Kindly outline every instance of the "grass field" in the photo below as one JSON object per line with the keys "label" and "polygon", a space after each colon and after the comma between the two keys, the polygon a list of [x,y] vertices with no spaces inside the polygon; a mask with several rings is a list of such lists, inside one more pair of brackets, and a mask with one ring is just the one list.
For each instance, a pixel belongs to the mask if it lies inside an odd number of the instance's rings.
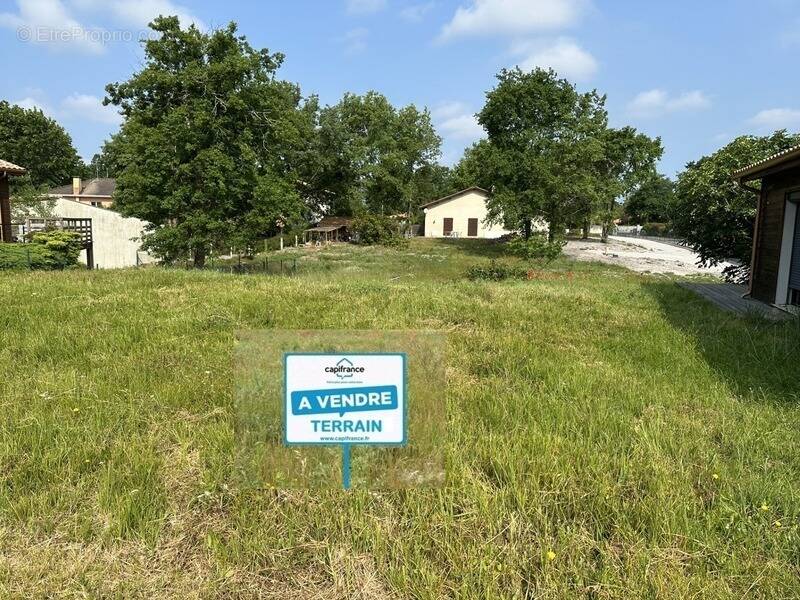
{"label": "grass field", "polygon": [[[420,241],[403,250],[344,248],[303,254],[296,277],[237,276],[164,270],[2,274],[0,284],[0,597],[502,598],[793,598],[800,597],[800,334],[797,323],[773,324],[725,315],[663,277],[640,275],[600,265],[555,262],[540,280],[496,283],[468,282],[462,275],[467,267],[503,251],[494,245]],[[238,488],[234,481],[233,348],[236,329],[435,329],[447,334],[448,436],[440,441],[446,453],[447,487],[396,491],[262,491]]]}

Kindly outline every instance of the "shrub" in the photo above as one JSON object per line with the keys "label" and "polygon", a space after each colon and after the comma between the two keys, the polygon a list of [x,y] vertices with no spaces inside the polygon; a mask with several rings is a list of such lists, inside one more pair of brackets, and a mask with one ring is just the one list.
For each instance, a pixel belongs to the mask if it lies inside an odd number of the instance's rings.
{"label": "shrub", "polygon": [[43,270],[47,270],[51,269],[50,253],[41,245],[30,243],[18,243],[16,244],[0,244],[0,270],[25,270],[30,269]]}
{"label": "shrub", "polygon": [[486,264],[474,265],[467,270],[467,278],[473,281],[477,280],[498,281],[509,279],[521,279],[527,277],[527,269],[519,267],[513,267],[497,261],[493,260]]}
{"label": "shrub", "polygon": [[31,243],[9,244],[0,244],[0,269],[59,270],[77,265],[81,247],[80,236],[76,233],[60,230],[52,230],[33,234]]}
{"label": "shrub", "polygon": [[666,223],[661,223],[651,222],[649,223],[645,223],[642,227],[642,234],[652,236],[665,236],[671,234],[671,229],[670,225]]}
{"label": "shrub", "polygon": [[544,234],[533,234],[527,239],[520,236],[515,236],[507,242],[507,246],[510,252],[515,255],[526,260],[540,262],[545,264],[551,262],[560,256],[565,242],[562,240],[557,240],[550,242]]}
{"label": "shrub", "polygon": [[403,244],[405,240],[399,235],[396,222],[387,216],[371,214],[367,214],[358,217],[353,220],[353,228],[354,242],[365,245],[381,245],[394,246]]}

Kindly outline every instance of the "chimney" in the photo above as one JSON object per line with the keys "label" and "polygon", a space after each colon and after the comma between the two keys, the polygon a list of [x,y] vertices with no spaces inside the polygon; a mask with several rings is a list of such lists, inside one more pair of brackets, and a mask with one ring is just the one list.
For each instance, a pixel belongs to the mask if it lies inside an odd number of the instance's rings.
{"label": "chimney", "polygon": [[73,195],[75,196],[79,196],[81,192],[82,187],[81,184],[81,178],[79,177],[73,177]]}

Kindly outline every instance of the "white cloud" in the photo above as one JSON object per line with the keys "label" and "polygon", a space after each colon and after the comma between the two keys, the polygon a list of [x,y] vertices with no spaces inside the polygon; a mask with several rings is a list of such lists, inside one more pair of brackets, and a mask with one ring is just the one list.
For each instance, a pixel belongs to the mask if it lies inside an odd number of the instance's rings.
{"label": "white cloud", "polygon": [[676,96],[672,96],[662,89],[652,89],[638,94],[628,105],[628,109],[631,114],[642,117],[652,117],[661,116],[668,113],[683,111],[696,111],[706,109],[711,106],[711,99],[701,91],[697,90],[686,92]]}
{"label": "white cloud", "polygon": [[122,117],[113,106],[103,106],[102,99],[92,95],[73,93],[62,101],[61,107],[64,115],[71,117],[94,122],[109,124],[120,124],[122,121]]}
{"label": "white cloud", "polygon": [[347,12],[351,14],[369,14],[378,12],[386,7],[386,0],[347,0]]}
{"label": "white cloud", "polygon": [[114,125],[119,125],[122,121],[122,117],[114,106],[103,106],[101,98],[89,94],[72,93],[55,106],[51,105],[40,90],[30,90],[29,95],[12,103],[27,109],[38,108],[48,116],[57,120],[72,120],[84,122],[93,122]]}
{"label": "white cloud", "polygon": [[418,22],[422,20],[426,14],[430,12],[435,6],[435,2],[427,2],[429,3],[417,4],[408,6],[401,10],[400,15],[405,21]]}
{"label": "white cloud", "polygon": [[209,28],[187,8],[168,0],[71,0],[74,6],[85,11],[91,11],[95,14],[105,14],[123,25],[145,29],[152,20],[160,15],[169,16],[175,15],[179,17],[182,26],[186,27],[191,24],[195,24],[201,31]]}
{"label": "white cloud", "polygon": [[37,95],[33,96],[28,96],[10,103],[28,110],[35,109],[39,109],[47,116],[53,118],[56,112],[44,101]]}
{"label": "white cloud", "polygon": [[519,65],[522,70],[529,71],[538,67],[545,68],[552,68],[561,76],[577,80],[586,80],[595,74],[598,68],[598,64],[595,58],[571,39],[565,38],[559,38],[549,45],[538,42],[517,42],[512,46],[511,53],[521,57]]}
{"label": "white cloud", "polygon": [[565,28],[577,22],[589,6],[588,0],[472,0],[471,5],[458,8],[451,21],[444,26],[440,34],[440,40],[446,40],[463,36],[490,35],[523,35],[535,32]]}
{"label": "white cloud", "polygon": [[432,111],[432,116],[438,130],[448,139],[471,142],[486,136],[485,132],[475,116],[462,102],[448,102],[440,105]]}
{"label": "white cloud", "polygon": [[66,48],[77,49],[84,52],[98,54],[104,51],[101,34],[102,30],[86,28],[69,14],[61,0],[17,0],[18,13],[0,13],[0,26],[15,30],[18,41],[46,44],[49,48],[57,50]]}
{"label": "white cloud", "polygon": [[761,111],[749,120],[751,123],[761,128],[773,130],[800,127],[800,109],[780,108],[774,108]]}
{"label": "white cloud", "polygon": [[203,29],[207,29],[204,23],[184,7],[169,0],[71,0],[67,3],[63,0],[16,0],[18,13],[0,13],[0,26],[15,30],[18,41],[44,44],[53,49],[74,49],[98,55],[104,51],[104,46],[108,41],[117,39],[124,41],[140,39],[139,32],[113,32],[102,28],[84,26],[73,13],[77,12],[93,19],[110,19],[126,27],[135,27],[144,31],[148,23],[161,14],[178,16],[185,27],[192,23]]}
{"label": "white cloud", "polygon": [[344,46],[345,53],[348,55],[353,55],[358,54],[366,50],[367,46],[367,39],[369,35],[369,30],[365,28],[357,28],[349,31],[339,38],[339,40]]}

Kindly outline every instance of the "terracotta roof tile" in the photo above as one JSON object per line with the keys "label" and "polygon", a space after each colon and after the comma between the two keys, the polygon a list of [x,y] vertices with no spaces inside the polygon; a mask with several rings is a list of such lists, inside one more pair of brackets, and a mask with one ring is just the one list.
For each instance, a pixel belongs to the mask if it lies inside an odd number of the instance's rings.
{"label": "terracotta roof tile", "polygon": [[0,159],[0,171],[2,171],[13,174],[23,174],[27,171],[24,168],[7,161]]}

